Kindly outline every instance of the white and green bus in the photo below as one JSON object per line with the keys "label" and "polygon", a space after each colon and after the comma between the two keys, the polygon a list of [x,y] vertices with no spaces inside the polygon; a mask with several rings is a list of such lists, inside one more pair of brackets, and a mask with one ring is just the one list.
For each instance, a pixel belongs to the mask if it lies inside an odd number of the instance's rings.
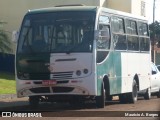
{"label": "white and green bus", "polygon": [[105,8],[90,6],[60,6],[58,7],[46,8],[42,9],[30,10],[25,16],[22,23],[19,35],[16,56],[16,70],[17,92],[17,97],[29,97],[30,104],[35,106],[41,101],[65,102],[69,102],[73,104],[84,102],[86,100],[95,100],[98,108],[104,108],[106,100],[111,100],[113,96],[119,96],[120,101],[134,103],[137,101],[138,92],[144,92],[144,99],[150,99],[150,82],[151,68],[150,64],[151,60],[150,56],[150,46],[149,31],[147,21],[143,18],[136,17],[130,14]]}

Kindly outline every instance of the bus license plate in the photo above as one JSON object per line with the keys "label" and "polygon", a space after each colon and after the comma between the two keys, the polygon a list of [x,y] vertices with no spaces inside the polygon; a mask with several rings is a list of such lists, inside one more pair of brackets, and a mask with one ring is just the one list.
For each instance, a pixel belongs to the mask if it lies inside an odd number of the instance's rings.
{"label": "bus license plate", "polygon": [[46,86],[51,85],[56,85],[57,83],[57,81],[53,80],[44,80],[43,79],[42,84]]}

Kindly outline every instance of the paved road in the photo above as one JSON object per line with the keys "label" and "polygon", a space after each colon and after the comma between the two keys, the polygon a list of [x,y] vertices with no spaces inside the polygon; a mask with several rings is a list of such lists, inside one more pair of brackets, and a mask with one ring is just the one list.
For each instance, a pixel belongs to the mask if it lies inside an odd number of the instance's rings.
{"label": "paved road", "polygon": [[[68,104],[45,103],[40,104],[40,106],[39,107],[35,109],[31,109],[28,104],[28,98],[16,99],[18,98],[0,99],[0,111],[7,111],[24,112],[28,112],[26,111],[33,112],[39,112],[41,113],[43,117],[46,116],[47,116],[53,119],[53,118],[57,120],[67,119],[68,120],[74,120],[87,119],[85,120],[91,119],[95,119],[95,120],[99,119],[106,120],[106,119],[106,116],[111,116],[107,118],[108,119],[112,120],[114,116],[114,120],[118,120],[139,119],[139,120],[143,119],[145,120],[149,119],[155,120],[159,120],[160,118],[148,117],[139,117],[139,115],[144,114],[146,115],[146,113],[152,114],[152,111],[160,111],[160,98],[152,97],[152,99],[150,100],[145,100],[141,98],[139,98],[138,102],[135,104],[122,104],[117,100],[106,102],[106,104],[105,108],[101,109],[97,109],[94,103],[88,103],[83,106],[79,107],[74,107],[74,108]],[[125,115],[132,115],[135,117],[126,117],[124,118]],[[158,112],[153,112],[154,114]],[[13,118],[11,118],[15,120],[17,119]],[[45,118],[40,118],[43,120]],[[119,112],[122,111],[124,112]]]}

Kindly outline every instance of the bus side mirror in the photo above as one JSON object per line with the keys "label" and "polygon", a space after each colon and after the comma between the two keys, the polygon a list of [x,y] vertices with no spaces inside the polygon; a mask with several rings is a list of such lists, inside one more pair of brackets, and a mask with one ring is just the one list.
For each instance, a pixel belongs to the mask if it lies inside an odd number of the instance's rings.
{"label": "bus side mirror", "polygon": [[19,35],[19,31],[13,31],[12,34],[12,41],[16,43],[17,43]]}

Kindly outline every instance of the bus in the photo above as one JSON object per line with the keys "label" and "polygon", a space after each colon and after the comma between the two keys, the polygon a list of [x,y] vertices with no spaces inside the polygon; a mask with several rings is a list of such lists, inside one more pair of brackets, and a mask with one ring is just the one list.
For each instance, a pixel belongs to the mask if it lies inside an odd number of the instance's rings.
{"label": "bus", "polygon": [[17,97],[29,97],[29,102],[31,106],[37,106],[42,101],[51,102],[67,102],[74,105],[83,103],[87,100],[93,100],[98,108],[104,108],[106,100],[112,100],[112,96],[119,96],[119,101],[126,103],[136,103],[139,93],[144,93],[143,95],[145,99],[150,99],[150,93],[151,59],[149,29],[147,22],[147,20],[142,17],[137,17],[130,14],[106,8],[94,6],[59,6],[55,7],[30,10],[28,11],[24,17],[19,33],[16,55],[16,81]]}

